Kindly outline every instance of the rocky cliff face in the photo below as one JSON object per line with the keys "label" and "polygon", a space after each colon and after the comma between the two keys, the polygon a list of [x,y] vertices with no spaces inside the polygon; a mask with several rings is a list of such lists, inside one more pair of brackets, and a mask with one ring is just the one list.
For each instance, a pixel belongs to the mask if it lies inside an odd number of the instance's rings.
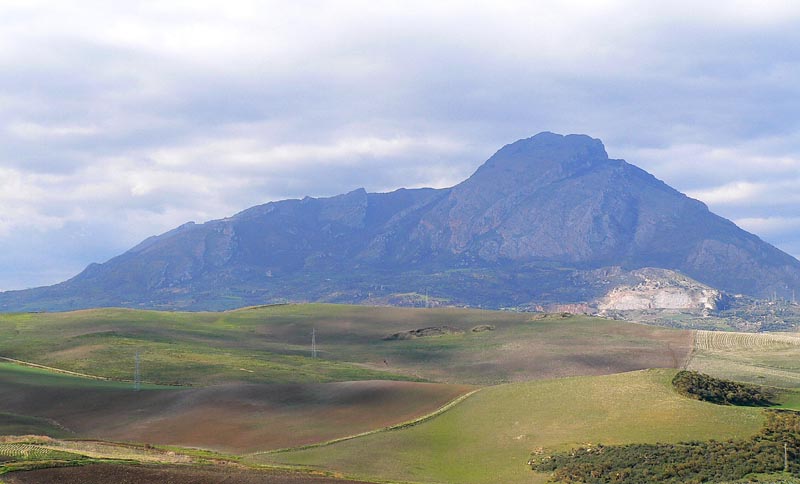
{"label": "rocky cliff face", "polygon": [[621,311],[661,309],[700,310],[717,310],[725,297],[720,291],[700,283],[673,271],[648,268],[629,272],[628,276],[638,282],[625,284],[615,287],[597,302],[596,308],[601,312],[612,310]]}
{"label": "rocky cliff face", "polygon": [[587,136],[543,133],[503,147],[465,181],[449,189],[403,189],[388,193],[367,193],[363,188],[332,198],[288,200],[253,207],[229,218],[198,224],[188,224],[146,241],[104,264],[93,264],[75,278],[55,286],[0,294],[0,309],[68,309],[102,305],[202,309],[217,309],[290,300],[348,302],[419,300],[425,291],[440,304],[462,304],[487,307],[531,307],[550,304],[582,304],[607,295],[609,305],[627,306],[698,304],[705,297],[710,305],[713,293],[685,296],[671,288],[633,281],[633,287],[611,296],[607,276],[618,269],[623,272],[647,267],[665,269],[687,276],[714,289],[754,296],[787,295],[800,290],[800,262],[709,211],[703,203],[687,197],[624,160],[609,159],[601,142]]}

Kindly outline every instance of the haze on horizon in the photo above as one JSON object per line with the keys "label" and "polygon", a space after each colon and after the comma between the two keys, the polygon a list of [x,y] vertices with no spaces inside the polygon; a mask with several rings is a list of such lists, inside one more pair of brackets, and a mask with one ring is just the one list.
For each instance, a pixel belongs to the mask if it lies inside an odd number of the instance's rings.
{"label": "haze on horizon", "polygon": [[652,2],[646,11],[636,1],[496,2],[368,2],[206,1],[130,2],[14,0],[0,4],[0,196],[0,291],[55,283],[73,276],[91,262],[103,262],[146,238],[191,220],[199,222],[227,216],[251,206],[277,199],[335,195],[361,186],[372,192],[419,186],[446,187],[461,181],[504,144],[545,131],[586,134],[603,140],[610,157],[627,159],[797,258],[800,254],[800,53],[794,48],[800,38],[800,3],[787,1]]}

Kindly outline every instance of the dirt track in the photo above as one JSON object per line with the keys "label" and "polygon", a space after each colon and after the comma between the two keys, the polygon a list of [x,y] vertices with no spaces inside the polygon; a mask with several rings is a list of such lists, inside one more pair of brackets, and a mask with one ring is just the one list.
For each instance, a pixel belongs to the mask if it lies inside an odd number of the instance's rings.
{"label": "dirt track", "polygon": [[269,472],[231,468],[206,468],[171,466],[143,466],[98,464],[80,467],[57,468],[13,473],[2,477],[9,484],[133,484],[216,484],[221,483],[234,484],[367,484],[360,481],[353,481],[307,475],[298,473]]}

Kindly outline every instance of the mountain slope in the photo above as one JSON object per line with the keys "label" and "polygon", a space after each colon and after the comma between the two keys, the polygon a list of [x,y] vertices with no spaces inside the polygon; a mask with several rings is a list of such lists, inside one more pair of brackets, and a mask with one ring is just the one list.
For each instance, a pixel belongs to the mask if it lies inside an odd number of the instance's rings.
{"label": "mountain slope", "polygon": [[611,288],[596,269],[619,267],[625,270],[652,267],[674,270],[720,290],[763,297],[774,293],[787,297],[800,286],[800,262],[708,210],[704,204],[683,195],[646,172],[622,160],[609,159],[601,142],[588,136],[542,133],[503,147],[465,181],[449,189],[402,189],[389,193],[367,193],[363,188],[332,198],[276,201],[251,208],[229,218],[200,224],[189,223],[146,241],[104,264],[94,264],[71,280],[54,286],[0,294],[0,307],[4,310],[35,309],[69,309],[94,306],[175,307],[194,309],[216,309],[289,300],[317,300],[343,302],[411,303],[426,291],[438,302],[498,307],[544,302],[581,302],[604,295]]}

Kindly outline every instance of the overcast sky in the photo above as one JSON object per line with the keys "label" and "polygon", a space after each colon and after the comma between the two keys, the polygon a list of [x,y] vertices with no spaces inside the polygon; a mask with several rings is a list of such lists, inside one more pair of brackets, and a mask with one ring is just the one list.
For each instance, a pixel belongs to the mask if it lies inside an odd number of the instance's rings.
{"label": "overcast sky", "polygon": [[145,238],[191,220],[199,222],[227,216],[253,205],[285,198],[332,195],[364,186],[369,192],[421,186],[446,187],[466,178],[500,146],[540,132],[583,133],[602,139],[610,156],[634,163],[796,257],[800,251],[800,1],[778,1],[454,1],[164,1],[142,2],[1,0],[0,5],[0,290],[51,284],[73,276],[91,262],[104,262]]}

